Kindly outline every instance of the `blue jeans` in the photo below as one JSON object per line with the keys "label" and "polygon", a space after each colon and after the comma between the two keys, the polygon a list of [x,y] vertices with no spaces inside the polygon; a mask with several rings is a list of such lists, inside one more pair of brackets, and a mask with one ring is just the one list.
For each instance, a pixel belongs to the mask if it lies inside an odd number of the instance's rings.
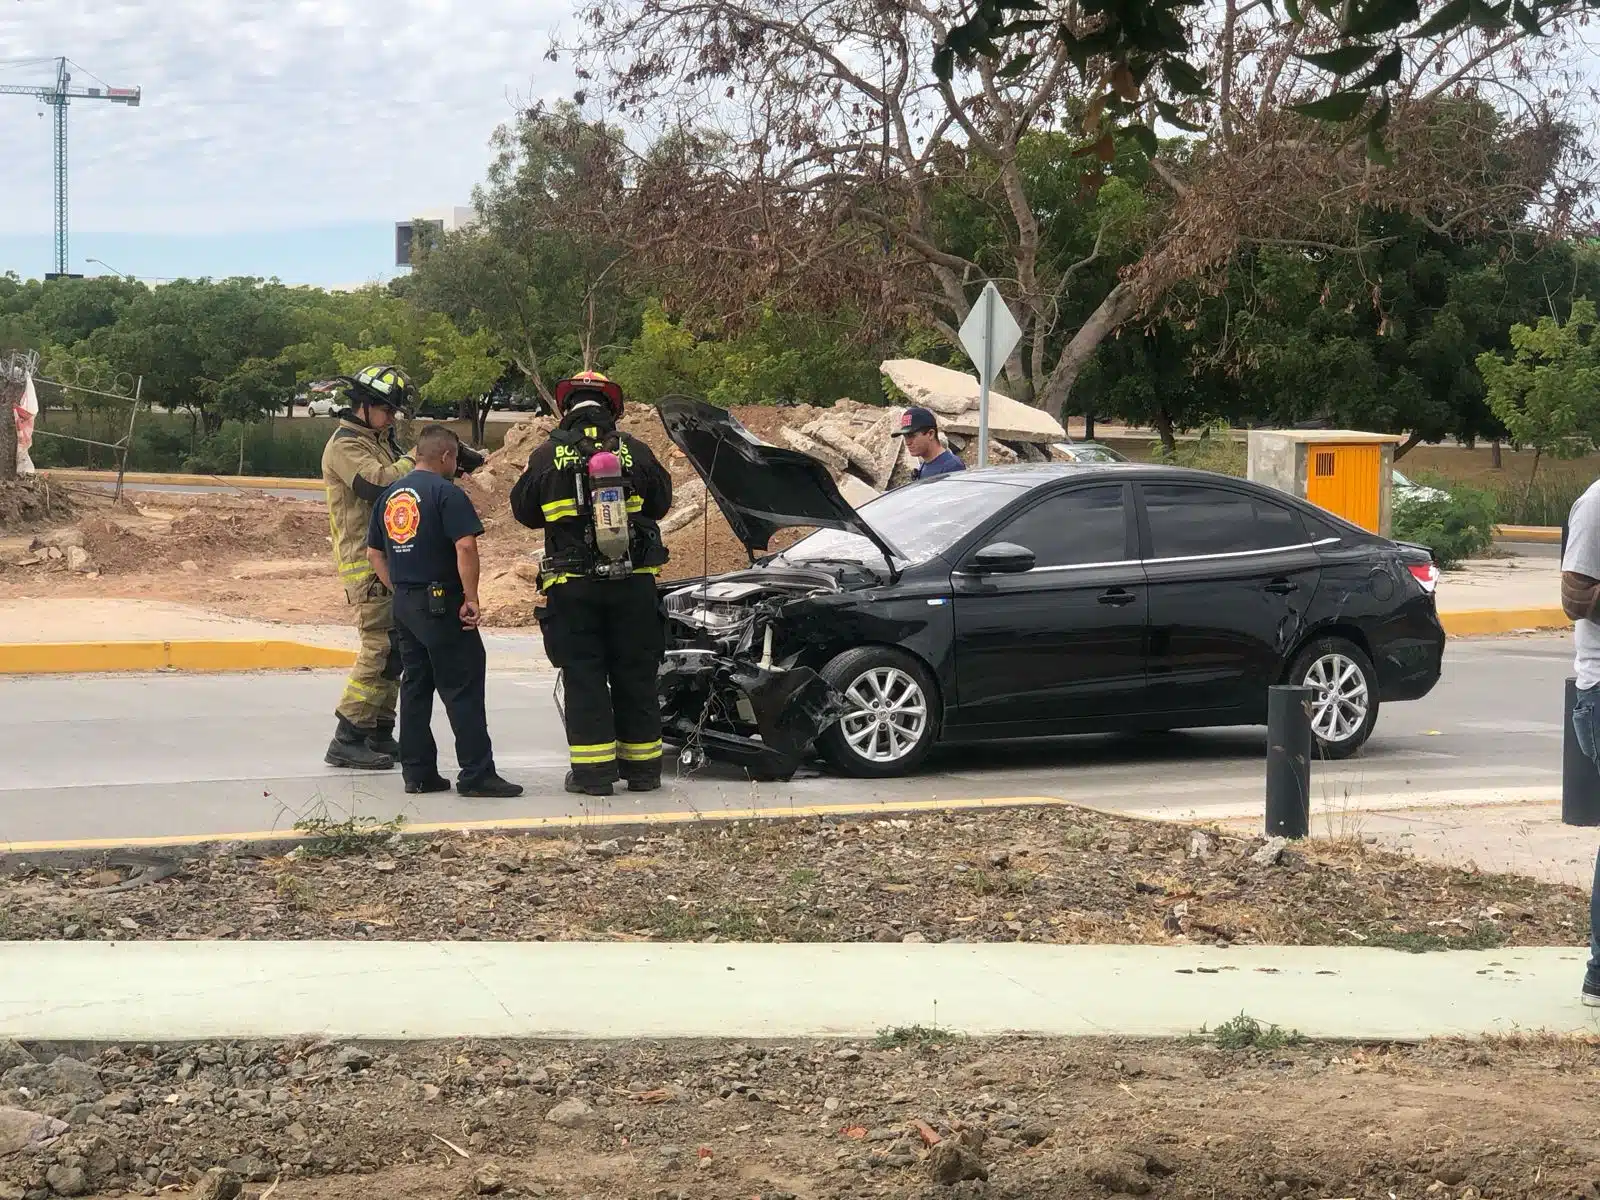
{"label": "blue jeans", "polygon": [[[1600,768],[1600,686],[1587,689],[1579,688],[1572,716],[1575,734],[1580,747],[1586,756]],[[1585,982],[1595,989],[1600,989],[1600,854],[1597,854],[1595,877],[1591,894],[1590,917],[1590,955]]]}

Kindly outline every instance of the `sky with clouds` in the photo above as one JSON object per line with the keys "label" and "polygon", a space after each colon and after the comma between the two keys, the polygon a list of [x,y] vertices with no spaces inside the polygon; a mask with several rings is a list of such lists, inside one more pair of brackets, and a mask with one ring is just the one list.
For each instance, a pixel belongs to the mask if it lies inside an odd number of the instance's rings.
{"label": "sky with clouds", "polygon": [[[54,78],[50,62],[16,63],[64,54],[82,66],[73,83],[143,87],[141,108],[79,100],[70,116],[71,212],[75,261],[86,234],[133,235],[134,244],[158,235],[218,245],[242,245],[241,236],[331,226],[377,230],[420,210],[467,202],[489,159],[488,138],[520,101],[566,94],[572,87],[564,69],[542,59],[549,33],[568,17],[571,0],[0,0],[0,84],[30,84]],[[51,135],[43,104],[24,96],[0,96],[0,154],[8,168],[0,202],[0,237],[29,245],[51,230]]]}

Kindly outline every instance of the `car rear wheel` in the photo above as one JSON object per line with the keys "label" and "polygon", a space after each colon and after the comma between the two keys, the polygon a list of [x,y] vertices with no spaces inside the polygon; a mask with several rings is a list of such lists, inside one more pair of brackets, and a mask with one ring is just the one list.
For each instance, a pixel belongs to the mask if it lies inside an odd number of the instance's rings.
{"label": "car rear wheel", "polygon": [[1311,711],[1312,732],[1318,756],[1325,759],[1342,759],[1354,755],[1366,742],[1374,729],[1379,711],[1378,686],[1375,669],[1367,655],[1353,643],[1340,638],[1322,638],[1310,644],[1297,656],[1288,681],[1312,688]]}
{"label": "car rear wheel", "polygon": [[888,647],[868,646],[841,653],[823,668],[821,676],[845,698],[847,710],[844,716],[824,733],[817,746],[825,759],[837,770],[856,777],[883,778],[908,773],[924,759],[937,738],[938,708],[936,687],[926,669],[912,656]]}

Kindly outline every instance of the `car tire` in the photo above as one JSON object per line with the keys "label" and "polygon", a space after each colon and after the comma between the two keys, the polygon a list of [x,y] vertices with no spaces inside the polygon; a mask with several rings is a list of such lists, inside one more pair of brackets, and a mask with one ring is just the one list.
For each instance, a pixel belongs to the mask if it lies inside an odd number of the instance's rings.
{"label": "car tire", "polygon": [[[1326,637],[1313,640],[1299,652],[1288,674],[1288,682],[1312,687],[1312,728],[1315,754],[1324,761],[1352,757],[1365,745],[1375,726],[1379,711],[1378,682],[1372,662],[1362,649],[1344,638]],[[1338,695],[1330,700],[1330,689],[1338,688]]]}
{"label": "car tire", "polygon": [[927,669],[915,657],[891,647],[867,646],[846,651],[829,662],[820,673],[846,700],[852,710],[823,733],[816,746],[826,762],[840,773],[862,778],[887,778],[905,774],[919,766],[937,740],[940,712],[937,687]]}

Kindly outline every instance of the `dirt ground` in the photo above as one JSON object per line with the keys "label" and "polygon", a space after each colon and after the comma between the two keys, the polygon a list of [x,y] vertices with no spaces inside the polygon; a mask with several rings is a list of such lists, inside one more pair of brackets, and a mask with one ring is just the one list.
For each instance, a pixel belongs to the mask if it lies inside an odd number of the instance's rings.
{"label": "dirt ground", "polygon": [[[36,487],[0,504],[0,598],[93,597],[160,600],[192,605],[237,617],[297,624],[346,624],[351,611],[331,568],[326,511],[318,500],[212,495],[182,498],[136,493],[120,506],[102,491],[57,485],[49,488],[55,507],[46,517]],[[508,510],[511,487],[549,422],[536,419],[511,431],[506,444],[491,456],[488,470],[464,483],[484,519],[482,600],[488,625],[512,628],[531,624],[537,595],[531,582],[531,558],[542,546],[542,535],[518,525]],[[749,557],[713,503],[707,520],[696,519],[666,538],[671,558],[665,579],[696,577],[744,567]],[[75,572],[61,558],[33,562],[27,535],[62,526],[65,505],[72,504],[89,562]],[[622,428],[649,443],[681,489],[698,479],[689,463],[670,443],[653,411],[630,411]],[[813,410],[750,406],[734,412],[758,437],[776,442],[781,425],[813,416]],[[797,532],[771,548],[791,544]]]}
{"label": "dirt ground", "polygon": [[309,818],[321,840],[300,846],[291,857],[249,858],[230,851],[188,861],[170,878],[135,889],[105,892],[147,866],[138,856],[53,870],[15,861],[0,878],[0,939],[241,939],[798,941],[1313,944],[1388,946],[1412,951],[1581,943],[1586,929],[1587,896],[1580,888],[1418,862],[1358,841],[1315,841],[1265,854],[1260,840],[1067,808],[1036,808],[878,820],[790,820],[694,825],[646,838],[579,841],[536,838],[399,839],[382,826],[363,836],[348,819]]}
{"label": "dirt ground", "polygon": [[1106,1200],[1111,1197],[1591,1198],[1600,1195],[1600,1145],[1593,1104],[1600,1054],[1590,1041],[1541,1040],[1389,1046],[1303,1045],[1273,1033],[1242,1048],[1239,1022],[1220,1038],[1161,1044],[1108,1041],[968,1041],[923,1028],[887,1030],[870,1042],[461,1043],[402,1046],[269,1045],[115,1046],[66,1058],[59,1047],[0,1045],[0,1102],[47,1144],[0,1156],[0,1197],[157,1195],[158,1190],[293,1200],[417,1200],[480,1195],[628,1200],[840,1200],[865,1196],[926,1200]]}

